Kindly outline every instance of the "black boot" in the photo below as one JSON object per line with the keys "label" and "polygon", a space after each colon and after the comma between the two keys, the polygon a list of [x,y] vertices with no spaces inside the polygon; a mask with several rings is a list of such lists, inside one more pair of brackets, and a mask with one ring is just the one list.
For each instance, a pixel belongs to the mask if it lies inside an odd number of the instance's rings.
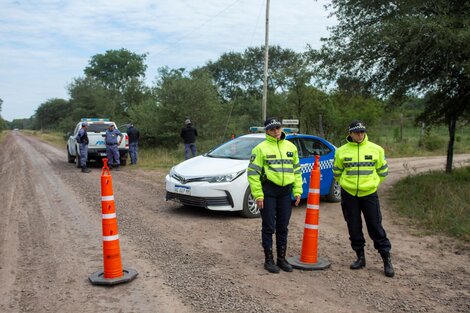
{"label": "black boot", "polygon": [[292,266],[291,266],[285,258],[286,254],[286,246],[281,246],[277,248],[277,266],[284,271],[288,272],[292,272],[293,270]]}
{"label": "black boot", "polygon": [[278,273],[280,272],[280,268],[274,263],[273,254],[272,250],[270,249],[265,249],[264,251],[265,255],[265,259],[264,268],[271,273]]}
{"label": "black boot", "polygon": [[394,277],[395,272],[391,261],[391,256],[389,252],[382,252],[381,255],[382,258],[384,263],[384,272],[385,276],[390,277]]}
{"label": "black boot", "polygon": [[357,251],[356,252],[357,256],[357,260],[353,262],[350,266],[350,269],[357,270],[355,269],[360,269],[366,266],[365,254],[364,249],[362,249]]}
{"label": "black boot", "polygon": [[88,173],[92,171],[90,170],[85,166],[83,166],[81,170],[81,172]]}

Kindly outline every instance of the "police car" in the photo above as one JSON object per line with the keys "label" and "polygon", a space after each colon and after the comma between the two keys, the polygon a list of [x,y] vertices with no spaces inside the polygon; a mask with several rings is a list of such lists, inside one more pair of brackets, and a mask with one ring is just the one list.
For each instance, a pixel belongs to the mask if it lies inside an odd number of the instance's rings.
{"label": "police car", "polygon": [[[247,171],[252,149],[266,138],[264,133],[254,133],[241,136],[231,140],[213,149],[207,153],[184,161],[172,168],[166,178],[166,200],[175,200],[180,202],[184,205],[202,207],[216,211],[239,211],[243,217],[258,217],[260,213],[255,201],[251,194],[247,177]],[[295,144],[298,150],[302,173],[303,191],[301,198],[307,198],[311,172],[315,159],[315,155],[320,155],[320,163],[321,181],[320,193],[327,201],[334,202],[340,201],[340,186],[333,178],[332,169],[336,147],[323,138],[305,134],[287,133],[286,139]],[[290,129],[283,128],[285,132]]]}

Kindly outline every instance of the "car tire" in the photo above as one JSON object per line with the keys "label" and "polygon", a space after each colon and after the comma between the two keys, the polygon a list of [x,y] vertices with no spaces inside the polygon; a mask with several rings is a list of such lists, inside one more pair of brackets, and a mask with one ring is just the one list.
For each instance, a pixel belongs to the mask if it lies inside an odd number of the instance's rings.
{"label": "car tire", "polygon": [[121,159],[120,161],[120,165],[122,166],[126,166],[127,163],[127,159],[123,159],[125,160]]}
{"label": "car tire", "polygon": [[241,216],[248,218],[256,218],[260,216],[260,211],[257,206],[256,204],[256,200],[254,198],[251,193],[250,187],[248,187],[245,193],[243,204],[243,208],[241,212],[240,211]]}
{"label": "car tire", "polygon": [[75,161],[75,157],[72,155],[71,155],[69,151],[69,147],[67,145],[67,157],[68,163],[74,163]]}
{"label": "car tire", "polygon": [[326,195],[326,200],[329,202],[340,202],[341,200],[341,188],[339,184],[336,180],[333,180],[332,184],[331,184],[329,192],[327,196]]}

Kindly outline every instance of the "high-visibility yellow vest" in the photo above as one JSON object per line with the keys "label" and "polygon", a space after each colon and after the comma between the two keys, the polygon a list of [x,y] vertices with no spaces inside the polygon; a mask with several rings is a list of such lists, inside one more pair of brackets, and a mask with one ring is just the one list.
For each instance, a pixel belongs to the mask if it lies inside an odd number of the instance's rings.
{"label": "high-visibility yellow vest", "polygon": [[257,145],[252,151],[250,162],[247,173],[252,195],[257,199],[264,199],[264,194],[262,188],[262,184],[266,179],[277,185],[282,186],[293,185],[293,192],[294,197],[302,194],[302,177],[297,148],[294,144],[285,139],[285,133],[282,133],[280,141],[266,134],[266,140]]}
{"label": "high-visibility yellow vest", "polygon": [[385,157],[384,149],[378,145],[369,141],[366,133],[363,141],[360,143],[353,142],[348,136],[347,140],[348,142],[336,150],[335,154],[333,171],[335,179],[337,180],[343,189],[352,195],[361,197],[369,195],[375,192],[380,184],[385,179],[388,174],[388,166]]}

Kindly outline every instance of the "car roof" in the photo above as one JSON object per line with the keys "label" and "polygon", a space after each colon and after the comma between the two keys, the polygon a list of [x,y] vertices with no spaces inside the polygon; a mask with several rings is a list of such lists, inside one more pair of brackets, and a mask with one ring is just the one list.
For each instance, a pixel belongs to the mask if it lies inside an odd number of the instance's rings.
{"label": "car roof", "polygon": [[[290,133],[286,133],[286,137],[287,139],[292,138],[297,138],[295,137],[304,138],[314,138],[326,140],[324,138],[317,136],[308,134]],[[249,138],[249,137],[254,138],[265,138],[266,134],[264,133],[251,133],[253,134],[248,134],[240,136],[240,137],[244,137]]]}

